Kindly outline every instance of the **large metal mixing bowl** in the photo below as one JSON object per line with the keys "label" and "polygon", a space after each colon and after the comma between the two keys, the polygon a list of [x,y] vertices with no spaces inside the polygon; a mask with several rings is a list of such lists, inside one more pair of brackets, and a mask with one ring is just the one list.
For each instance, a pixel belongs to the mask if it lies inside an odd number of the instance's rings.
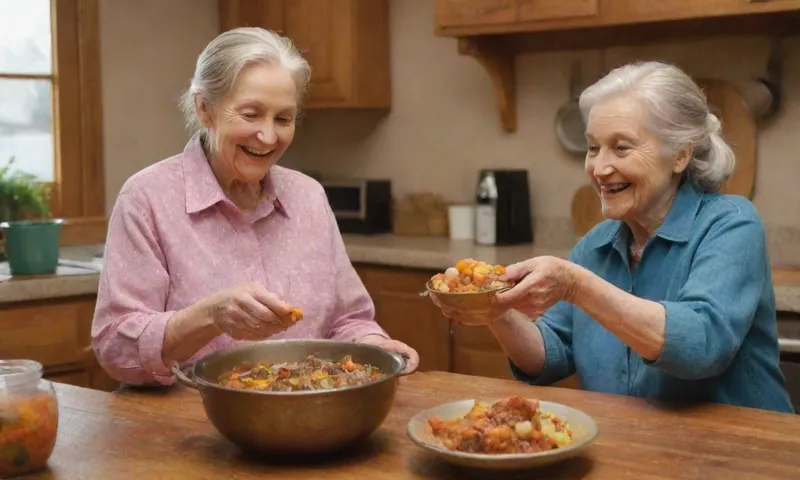
{"label": "large metal mixing bowl", "polygon": [[[398,384],[398,378],[405,366],[405,361],[400,355],[371,345],[329,340],[280,340],[249,343],[214,352],[197,361],[188,371],[188,377],[176,365],[171,369],[180,382],[200,392],[207,417],[221,434],[244,450],[266,454],[287,455],[333,452],[368,436],[382,424],[391,409]],[[223,387],[218,384],[218,377],[242,362],[264,362],[275,363],[303,361],[309,354],[324,360],[337,361],[350,354],[354,362],[372,364],[388,375],[383,379],[363,385],[330,390],[291,392],[272,392],[252,391]]]}

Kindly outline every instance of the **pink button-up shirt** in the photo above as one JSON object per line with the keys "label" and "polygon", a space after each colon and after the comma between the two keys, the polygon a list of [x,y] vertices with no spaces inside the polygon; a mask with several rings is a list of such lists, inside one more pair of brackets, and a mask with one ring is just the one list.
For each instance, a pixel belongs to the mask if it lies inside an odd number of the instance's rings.
{"label": "pink button-up shirt", "polygon": [[[210,168],[196,135],[182,153],[150,166],[132,176],[122,187],[111,215],[92,331],[92,345],[100,363],[111,376],[122,382],[136,384],[153,383],[170,384],[175,380],[162,359],[162,346],[169,317],[206,296],[244,282],[259,282],[281,299],[303,309],[305,318],[271,339],[294,338],[323,338],[353,341],[371,333],[389,337],[374,319],[374,305],[348,258],[339,231],[321,184],[301,173],[274,165],[264,181],[265,197],[252,213],[242,212],[227,198]],[[199,350],[187,363],[191,363],[208,353],[240,343],[224,333]]]}

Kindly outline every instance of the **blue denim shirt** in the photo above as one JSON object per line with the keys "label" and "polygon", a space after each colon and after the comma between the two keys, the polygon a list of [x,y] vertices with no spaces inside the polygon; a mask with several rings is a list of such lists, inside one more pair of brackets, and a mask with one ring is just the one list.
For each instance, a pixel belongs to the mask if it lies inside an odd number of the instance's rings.
{"label": "blue denim shirt", "polygon": [[557,303],[535,322],[543,335],[546,353],[545,367],[537,379],[529,377],[511,363],[512,370],[518,379],[534,384],[547,385],[578,372],[583,389],[671,401],[715,402],[785,412],[793,412],[779,363],[774,292],[763,224],[754,206],[744,197],[702,192],[688,182],[683,182],[663,223],[646,245],[638,267],[631,273],[627,253],[630,231],[621,221],[606,220],[597,225],[578,242],[570,254],[571,261],[588,269],[612,284],[638,297],[662,303],[666,312],[666,338],[660,357],[654,361],[645,360],[613,334],[577,307],[567,302]]}

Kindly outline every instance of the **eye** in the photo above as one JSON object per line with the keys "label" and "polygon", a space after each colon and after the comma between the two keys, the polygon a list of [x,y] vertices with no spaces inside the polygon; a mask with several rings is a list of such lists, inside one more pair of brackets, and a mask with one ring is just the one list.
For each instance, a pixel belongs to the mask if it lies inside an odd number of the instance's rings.
{"label": "eye", "polygon": [[594,154],[598,153],[600,148],[599,146],[595,145],[589,145],[588,148],[588,152]]}
{"label": "eye", "polygon": [[278,117],[278,122],[282,123],[280,124],[288,125],[292,123],[293,119],[289,117]]}
{"label": "eye", "polygon": [[628,151],[630,148],[629,146],[625,145],[617,145],[616,147],[617,151],[624,152],[624,151]]}
{"label": "eye", "polygon": [[254,119],[258,118],[258,114],[255,112],[245,112],[241,114],[248,119]]}

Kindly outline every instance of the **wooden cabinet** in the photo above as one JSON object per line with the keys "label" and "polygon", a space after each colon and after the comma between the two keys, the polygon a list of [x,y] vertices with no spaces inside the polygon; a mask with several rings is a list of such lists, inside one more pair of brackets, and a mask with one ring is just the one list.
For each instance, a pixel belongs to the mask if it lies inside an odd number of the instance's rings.
{"label": "wooden cabinet", "polygon": [[389,0],[219,0],[220,27],[223,31],[242,26],[257,26],[277,31],[291,38],[304,54],[312,68],[312,78],[304,105],[304,109],[388,109],[391,104],[390,55],[389,42]]}
{"label": "wooden cabinet", "polygon": [[487,25],[509,23],[516,21],[517,17],[517,11],[514,0],[445,0],[437,2],[437,18],[439,26],[466,26]]}
{"label": "wooden cabinet", "polygon": [[557,20],[584,17],[596,17],[599,13],[599,0],[517,0],[518,11],[517,20],[521,22]]}
{"label": "wooden cabinet", "polygon": [[[446,371],[470,375],[509,379],[513,379],[508,360],[499,343],[486,327],[474,327],[455,324],[441,314],[440,310],[427,298],[419,295],[426,281],[436,272],[416,269],[404,269],[362,264],[355,267],[375,304],[377,321],[391,337],[407,344],[416,350],[420,356],[420,371]],[[579,388],[577,377],[573,376],[555,385],[568,388]]]}
{"label": "wooden cabinet", "polygon": [[502,128],[507,132],[516,131],[516,86],[515,57],[521,53],[544,51],[604,48],[623,45],[638,45],[671,40],[734,34],[787,35],[800,33],[800,0],[587,0],[436,0],[436,33],[441,36],[458,38],[458,53],[474,57],[487,71],[491,79]]}
{"label": "wooden cabinet", "polygon": [[[800,10],[800,0],[716,0],[712,1],[676,0],[653,1],[649,0],[437,0],[436,19],[436,30],[440,35],[458,37],[491,34],[508,35],[506,34],[540,31],[572,30],[574,35],[581,36],[586,33],[574,30],[609,26],[633,26],[644,23],[689,20],[713,20],[750,17],[757,15],[781,14]],[[624,43],[627,31],[617,30],[619,41]],[[764,18],[774,22],[783,17],[777,15]],[[708,23],[701,26],[710,29],[714,24]],[[683,30],[684,24],[673,25]]]}
{"label": "wooden cabinet", "polygon": [[375,304],[377,321],[391,337],[407,344],[416,350],[420,356],[420,371],[428,371],[432,370],[451,371],[451,351],[450,322],[428,298],[419,296],[420,288],[430,277],[426,272],[378,267],[359,267],[357,270]]}
{"label": "wooden cabinet", "polygon": [[0,358],[20,358],[36,360],[43,365],[45,378],[55,381],[107,391],[113,390],[118,384],[99,367],[90,345],[91,326],[95,303],[95,295],[75,298],[6,304],[0,307]]}

